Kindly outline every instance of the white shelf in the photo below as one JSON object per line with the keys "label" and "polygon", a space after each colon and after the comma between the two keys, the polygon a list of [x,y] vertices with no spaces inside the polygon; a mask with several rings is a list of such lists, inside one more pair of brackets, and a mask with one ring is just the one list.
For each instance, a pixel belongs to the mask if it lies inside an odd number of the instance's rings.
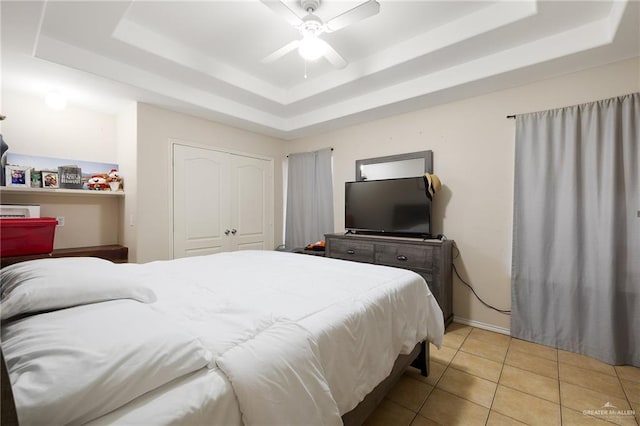
{"label": "white shelf", "polygon": [[99,191],[93,190],[71,189],[60,189],[38,188],[7,187],[6,187],[0,187],[0,194],[3,195],[15,194],[24,195],[43,195],[66,196],[95,197],[124,197],[124,191]]}

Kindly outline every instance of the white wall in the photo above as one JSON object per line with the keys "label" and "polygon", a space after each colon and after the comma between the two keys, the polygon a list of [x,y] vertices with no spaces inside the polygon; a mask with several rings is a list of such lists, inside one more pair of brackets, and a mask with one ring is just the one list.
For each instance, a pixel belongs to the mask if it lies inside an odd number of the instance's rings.
{"label": "white wall", "polygon": [[[510,287],[515,120],[505,119],[506,115],[549,109],[597,100],[640,90],[640,60],[634,59],[549,80],[371,122],[287,143],[287,152],[309,151],[330,146],[334,147],[334,210],[336,231],[344,231],[344,182],[355,180],[355,160],[431,149],[434,153],[434,170],[445,186],[434,199],[434,234],[443,233],[450,239],[454,239],[460,250],[460,257],[454,260],[458,270],[487,302],[503,309],[510,308]],[[456,317],[504,328],[509,328],[509,317],[484,307],[454,277],[454,313]]]}
{"label": "white wall", "polygon": [[[2,123],[1,131],[4,139],[9,146],[9,152],[30,155],[52,157],[75,160],[116,163],[118,159],[116,139],[116,118],[112,115],[69,105],[65,110],[57,111],[49,108],[42,98],[2,89],[2,112],[7,118]],[[38,195],[25,195],[3,194],[1,203],[14,203],[41,204],[41,216],[65,216],[65,227],[57,227],[54,242],[54,248],[78,247],[119,243],[121,199],[114,197],[97,197]]]}
{"label": "white wall", "polygon": [[46,105],[43,98],[3,89],[2,94],[2,113],[8,117],[2,123],[2,133],[12,152],[21,154],[65,158],[108,163],[117,163],[116,116],[71,105],[62,110],[53,110]]}
{"label": "white wall", "polygon": [[123,177],[123,185],[125,196],[123,208],[119,211],[121,219],[120,221],[119,238],[120,244],[127,246],[129,250],[129,261],[134,262],[137,256],[136,250],[137,246],[137,232],[134,219],[137,213],[136,209],[137,201],[137,110],[137,102],[132,102],[118,113],[116,130],[117,136],[119,170]]}
{"label": "white wall", "polygon": [[[274,237],[276,245],[281,244],[282,226],[282,173],[280,164],[284,155],[284,144],[281,140],[183,114],[140,103],[137,112],[137,158],[137,200],[135,224],[137,228],[137,262],[143,262],[160,259],[170,259],[172,255],[172,203],[170,189],[172,175],[171,164],[170,139],[182,141],[200,146],[206,146],[234,152],[273,158],[274,162],[274,216],[275,222]],[[201,189],[206,192],[206,181]]]}

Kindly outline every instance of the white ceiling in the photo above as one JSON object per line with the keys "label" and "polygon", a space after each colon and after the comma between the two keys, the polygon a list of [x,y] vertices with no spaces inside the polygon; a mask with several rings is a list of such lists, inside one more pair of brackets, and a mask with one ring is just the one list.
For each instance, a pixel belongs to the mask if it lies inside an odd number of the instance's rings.
{"label": "white ceiling", "polygon": [[[143,101],[285,139],[292,139],[363,121],[463,98],[633,57],[640,56],[640,2],[620,0],[582,1],[430,1],[379,0],[380,13],[322,37],[349,62],[344,69],[335,69],[323,58],[307,65],[295,51],[270,64],[262,64],[261,59],[300,36],[284,18],[258,0],[209,1],[2,1],[2,87],[41,95],[50,88],[65,92],[70,102],[115,113],[127,100]],[[365,1],[323,0],[316,13],[324,22]],[[305,14],[296,0],[285,0],[286,5],[301,17]]]}

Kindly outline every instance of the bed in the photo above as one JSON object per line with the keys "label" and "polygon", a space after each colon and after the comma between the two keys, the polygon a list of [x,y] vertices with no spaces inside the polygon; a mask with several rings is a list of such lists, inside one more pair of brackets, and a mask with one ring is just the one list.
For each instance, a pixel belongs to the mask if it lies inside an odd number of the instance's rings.
{"label": "bed", "polygon": [[243,251],[140,264],[116,264],[98,258],[72,258],[33,260],[1,269],[2,349],[20,424],[125,424],[129,425],[200,424],[242,425],[275,424],[336,425],[362,422],[391,382],[413,358],[426,370],[428,341],[440,347],[444,329],[442,312],[421,276],[407,270],[290,253],[263,251]]}

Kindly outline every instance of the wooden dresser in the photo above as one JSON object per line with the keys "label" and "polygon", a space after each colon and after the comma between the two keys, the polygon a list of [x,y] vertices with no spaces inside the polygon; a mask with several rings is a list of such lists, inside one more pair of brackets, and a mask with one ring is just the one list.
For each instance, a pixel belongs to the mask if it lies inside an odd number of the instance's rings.
{"label": "wooden dresser", "polygon": [[452,303],[452,240],[425,240],[409,238],[401,238],[351,234],[326,234],[326,257],[397,267],[414,271],[424,278],[440,306],[443,312],[445,327],[453,320]]}
{"label": "wooden dresser", "polygon": [[29,260],[48,258],[71,257],[96,257],[108,260],[117,263],[128,263],[128,248],[120,245],[103,245],[101,246],[82,247],[74,248],[58,249],[49,254],[29,255],[4,257],[0,258],[0,267],[8,266],[12,264]]}

